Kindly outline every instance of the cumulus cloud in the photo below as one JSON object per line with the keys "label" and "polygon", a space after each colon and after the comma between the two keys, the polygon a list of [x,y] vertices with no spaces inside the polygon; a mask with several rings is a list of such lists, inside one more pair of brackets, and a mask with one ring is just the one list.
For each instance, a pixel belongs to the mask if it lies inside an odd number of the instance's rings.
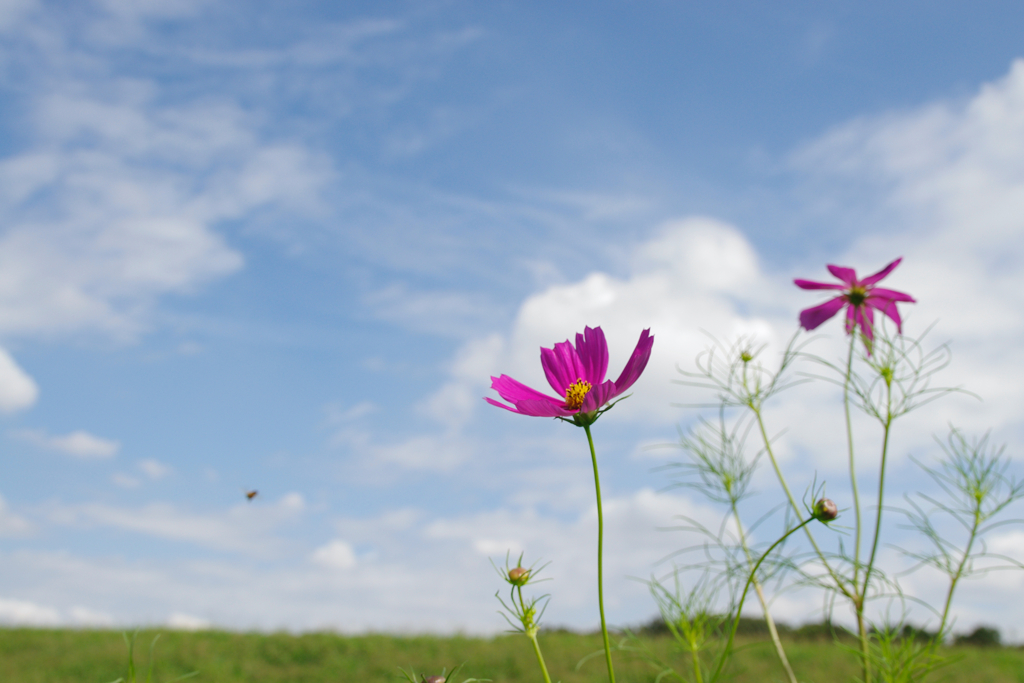
{"label": "cumulus cloud", "polygon": [[610,356],[609,377],[616,377],[634,348],[642,330],[649,327],[656,338],[650,361],[631,398],[615,410],[647,423],[671,423],[678,419],[678,410],[670,405],[681,398],[679,390],[668,381],[677,376],[677,366],[690,367],[693,358],[710,344],[709,332],[727,340],[746,334],[777,345],[795,327],[793,316],[779,305],[794,297],[785,291],[786,283],[768,278],[762,270],[756,252],[738,228],[712,218],[692,217],[663,223],[651,239],[632,248],[630,275],[622,278],[594,271],[579,281],[551,286],[523,301],[508,334],[470,340],[460,348],[451,366],[451,380],[425,401],[422,410],[442,420],[466,422],[471,411],[483,405],[479,398],[489,375],[507,374],[545,392],[549,389],[539,362],[539,350],[582,331],[585,326],[601,326],[608,339]]}
{"label": "cumulus cloud", "polygon": [[[414,508],[337,521],[337,535],[325,544],[293,557],[310,560],[264,566],[232,557],[199,561],[187,558],[151,561],[104,557],[79,557],[66,553],[25,552],[4,557],[4,585],[27,596],[49,589],[50,623],[69,623],[70,606],[89,603],[117,616],[117,623],[151,623],[158,614],[202,615],[198,623],[243,628],[310,630],[328,628],[350,633],[370,630],[496,633],[508,627],[495,612],[494,592],[502,585],[487,558],[503,563],[506,549],[522,547],[529,561],[541,558],[552,563],[543,573],[555,580],[544,587],[555,595],[546,622],[589,628],[596,622],[594,603],[596,580],[593,558],[596,529],[594,504],[565,519],[528,509],[479,511],[432,517]],[[645,490],[626,497],[607,499],[606,565],[608,610],[614,624],[631,624],[648,619],[655,609],[642,583],[628,580],[628,576],[648,577],[652,563],[688,540],[682,536],[656,530],[675,514],[687,514],[712,524],[717,514],[674,495]]]}
{"label": "cumulus cloud", "polygon": [[105,459],[114,457],[120,449],[120,442],[99,437],[82,430],[77,430],[65,435],[50,435],[43,431],[37,430],[23,430],[14,433],[20,438],[40,448],[65,454],[84,459]]}
{"label": "cumulus cloud", "polygon": [[[505,373],[541,390],[548,388],[537,359],[539,347],[559,342],[588,325],[601,325],[609,339],[612,377],[624,363],[641,329],[649,326],[656,338],[651,360],[631,399],[615,409],[619,416],[658,425],[677,423],[681,414],[672,404],[702,402],[710,396],[669,382],[716,338],[727,343],[746,335],[768,344],[764,359],[769,366],[796,327],[796,312],[822,300],[791,285],[794,276],[826,280],[825,262],[851,265],[866,275],[901,254],[904,262],[884,284],[912,293],[920,303],[903,307],[906,332],[914,337],[938,320],[924,344],[928,349],[952,339],[953,364],[935,380],[935,385],[962,386],[985,398],[983,402],[955,396],[905,420],[900,451],[927,449],[932,434],[951,421],[974,432],[994,428],[1001,434],[1024,434],[1024,426],[1014,409],[1024,398],[1024,386],[1005,378],[1024,375],[1024,358],[1015,349],[1024,331],[1024,199],[1024,61],[1017,61],[1005,78],[982,87],[973,98],[857,120],[839,127],[795,152],[791,163],[803,187],[818,200],[816,222],[846,230],[851,237],[844,251],[796,264],[790,273],[768,271],[740,228],[707,216],[667,221],[651,238],[632,247],[629,273],[617,276],[597,270],[573,282],[550,286],[523,301],[510,329],[484,345],[483,337],[463,345],[460,356],[475,347],[491,349],[486,374]],[[773,407],[779,424],[801,423],[802,433],[790,432],[779,444],[786,459],[796,451],[817,455],[816,464],[828,468],[843,447],[832,421],[806,418],[835,410],[834,394],[819,386],[785,396]],[[483,404],[467,400],[480,391],[480,369],[475,379],[453,371],[450,380],[423,401],[422,411],[450,424],[465,424]],[[831,338],[818,341],[813,350],[828,358],[842,354],[841,326],[829,323],[818,331]]]}
{"label": "cumulus cloud", "polygon": [[212,628],[212,622],[207,619],[189,614],[178,612],[173,612],[166,620],[165,625],[170,628],[175,630],[190,631],[206,630]]}
{"label": "cumulus cloud", "polygon": [[62,618],[60,612],[55,608],[23,600],[0,598],[0,622],[15,626],[55,626],[60,625]]}
{"label": "cumulus cloud", "polygon": [[39,392],[37,384],[14,360],[6,350],[0,348],[0,412],[10,413],[30,407],[36,402]]}
{"label": "cumulus cloud", "polygon": [[330,568],[345,570],[350,569],[356,565],[356,558],[355,553],[351,545],[345,541],[340,539],[335,539],[325,545],[318,548],[312,553],[311,557],[312,561],[320,565]]}
{"label": "cumulus cloud", "polygon": [[116,620],[112,615],[106,612],[92,609],[81,606],[73,606],[68,611],[68,621],[77,626],[96,627],[107,628],[113,626]]}
{"label": "cumulus cloud", "polygon": [[[901,253],[906,259],[892,279],[892,287],[909,291],[920,301],[911,311],[914,330],[938,320],[934,337],[953,340],[954,362],[949,375],[952,384],[962,384],[986,398],[984,404],[957,404],[956,410],[938,405],[939,415],[974,429],[1020,425],[1015,407],[1024,397],[1024,386],[1006,378],[1024,375],[1024,359],[1015,350],[1024,331],[1024,81],[1024,60],[1017,60],[1003,79],[983,85],[975,95],[960,101],[937,103],[911,111],[864,118],[839,127],[795,153],[793,163],[815,193],[836,199],[837,211],[884,230],[860,229],[845,258],[848,263],[876,263]],[[872,207],[869,216],[859,206]]]}
{"label": "cumulus cloud", "polygon": [[[472,412],[487,407],[464,399],[481,391],[481,377],[504,372],[541,390],[547,387],[538,359],[538,348],[562,340],[588,325],[602,325],[609,339],[613,378],[631,351],[641,328],[651,327],[656,340],[649,368],[636,387],[635,396],[614,410],[620,422],[647,429],[674,425],[687,416],[670,404],[713,398],[668,382],[711,342],[707,332],[726,342],[748,334],[768,344],[767,366],[796,329],[796,312],[821,300],[792,286],[793,276],[826,280],[825,262],[854,266],[864,275],[902,254],[904,262],[884,284],[913,294],[920,303],[904,307],[907,334],[918,335],[934,320],[940,321],[925,343],[926,347],[953,339],[953,363],[932,385],[964,386],[986,398],[982,404],[967,396],[952,396],[901,421],[891,443],[892,468],[912,467],[904,458],[909,452],[926,459],[937,450],[931,436],[945,431],[948,420],[976,432],[992,427],[1007,438],[1024,435],[1024,423],[1015,409],[1024,401],[1024,385],[1008,378],[1024,376],[1024,359],[1017,348],[1024,331],[1024,110],[1024,60],[999,81],[983,86],[973,98],[857,120],[830,132],[794,153],[793,164],[802,182],[827,199],[814,209],[846,228],[854,216],[868,226],[853,231],[844,251],[793,265],[793,272],[770,272],[740,228],[706,216],[665,222],[649,239],[632,247],[628,273],[592,272],[572,282],[549,286],[523,301],[507,333],[472,340],[461,347],[455,358],[475,358],[468,366],[452,361],[448,380],[422,403],[421,410],[453,430],[469,423]],[[790,428],[774,442],[783,467],[799,476],[836,475],[846,466],[840,393],[828,384],[802,386],[780,397],[767,412],[774,433]],[[470,522],[437,521],[428,530],[436,538],[463,538],[478,552],[539,547],[547,552],[543,538],[530,536],[502,510],[488,515],[476,534]],[[992,605],[991,622],[1009,623],[1011,618],[992,597],[1002,588],[1019,585],[1019,575],[978,583],[960,597],[969,618],[980,617],[979,604]],[[864,473],[876,471],[879,439],[877,426],[855,417]],[[813,349],[825,357],[842,357],[845,341],[839,321],[824,328]],[[783,617],[799,620],[813,608],[811,597],[795,593],[779,602]],[[941,599],[941,580],[915,573],[914,595]],[[894,487],[929,486],[903,468]],[[905,559],[892,552],[881,557],[886,570],[906,568]],[[1015,535],[993,537],[994,547],[1011,548]],[[636,534],[641,527],[639,514],[635,525],[621,528],[619,534]],[[774,475],[763,467],[764,485],[772,484]],[[829,492],[848,497],[838,482]]]}

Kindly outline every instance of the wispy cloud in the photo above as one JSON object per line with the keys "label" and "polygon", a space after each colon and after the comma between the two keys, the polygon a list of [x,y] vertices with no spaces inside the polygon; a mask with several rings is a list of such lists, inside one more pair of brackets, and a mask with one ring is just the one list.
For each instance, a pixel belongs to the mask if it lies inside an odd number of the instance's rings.
{"label": "wispy cloud", "polygon": [[[41,44],[22,44],[20,54],[45,51],[50,59],[26,63],[26,68],[47,74],[26,91],[22,105],[29,113],[17,134],[23,142],[18,151],[0,160],[0,215],[5,226],[0,239],[0,335],[56,335],[90,332],[130,341],[151,326],[160,297],[170,293],[193,293],[205,284],[238,271],[245,261],[220,230],[222,223],[286,208],[292,215],[311,216],[325,207],[320,194],[334,172],[327,156],[294,140],[277,139],[266,131],[262,119],[226,94],[191,100],[169,95],[159,80],[129,76],[109,78],[89,69],[69,66],[90,63],[116,72],[121,64],[106,44],[71,44],[61,39],[72,28],[39,17],[32,33]],[[195,14],[202,2],[181,13],[111,3],[96,11],[85,10],[82,19],[106,27],[95,35],[109,33],[140,47],[147,43],[148,21]],[[76,50],[87,50],[89,59],[76,59]]]}
{"label": "wispy cloud", "polygon": [[154,503],[138,508],[117,507],[98,503],[64,506],[52,506],[47,513],[53,524],[83,528],[100,526],[198,545],[219,551],[236,552],[258,557],[275,557],[291,546],[291,541],[274,533],[279,527],[296,523],[302,516],[306,506],[303,497],[296,493],[291,493],[270,504],[258,506],[242,504],[220,513],[196,514],[169,504]]}
{"label": "wispy cloud", "polygon": [[120,451],[120,442],[99,437],[82,430],[77,430],[65,435],[52,435],[40,430],[21,430],[13,433],[17,437],[40,448],[65,454],[84,459],[105,459],[114,457]]}
{"label": "wispy cloud", "polygon": [[28,535],[33,531],[34,527],[27,519],[11,511],[9,506],[4,499],[0,496],[0,537],[15,537]]}

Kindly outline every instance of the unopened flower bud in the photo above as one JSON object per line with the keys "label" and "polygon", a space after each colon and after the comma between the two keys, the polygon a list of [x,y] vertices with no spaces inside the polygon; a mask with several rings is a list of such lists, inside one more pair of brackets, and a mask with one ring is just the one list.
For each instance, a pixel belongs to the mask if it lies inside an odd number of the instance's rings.
{"label": "unopened flower bud", "polygon": [[753,359],[753,355],[748,351],[743,351],[740,356],[743,363],[749,363]]}
{"label": "unopened flower bud", "polygon": [[837,518],[838,514],[838,509],[835,503],[830,499],[826,498],[822,498],[815,503],[813,510],[812,516],[816,519],[823,522],[828,522]]}
{"label": "unopened flower bud", "polygon": [[437,675],[439,676],[431,676],[424,679],[423,683],[445,683],[446,680],[445,677]]}
{"label": "unopened flower bud", "polygon": [[509,582],[516,586],[523,586],[529,581],[530,570],[519,566],[518,566],[508,571],[508,578]]}

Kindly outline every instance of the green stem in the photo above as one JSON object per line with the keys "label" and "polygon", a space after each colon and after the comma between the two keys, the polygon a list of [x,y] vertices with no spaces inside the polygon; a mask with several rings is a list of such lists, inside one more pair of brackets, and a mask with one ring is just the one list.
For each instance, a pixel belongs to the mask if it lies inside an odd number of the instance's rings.
{"label": "green stem", "polygon": [[880,529],[883,510],[884,490],[885,472],[887,457],[887,449],[891,425],[891,416],[889,416],[884,426],[883,440],[879,478],[878,501],[876,523],[871,552],[865,574],[862,594],[862,599],[866,599],[867,592],[869,587],[869,582],[875,560],[880,534]]}
{"label": "green stem", "polygon": [[[803,521],[802,513],[786,482],[773,452],[760,409],[751,403],[747,406],[752,410],[756,418],[765,448],[781,486],[786,494],[797,520]],[[808,528],[804,530],[818,557],[838,588],[847,598],[854,599],[855,595],[851,593],[849,589],[831,566]]]}
{"label": "green stem", "polygon": [[[791,683],[798,683],[787,657],[779,636],[760,582],[754,577],[754,586],[764,614],[765,621],[778,657]],[[733,515],[737,525],[738,535],[749,565],[753,565],[754,560],[747,544],[735,498],[731,502]]]}
{"label": "green stem", "polygon": [[852,375],[852,364],[857,335],[851,332],[846,372],[844,379],[843,397],[848,446],[849,466],[855,518],[855,542],[853,572],[853,584],[855,595],[852,599],[858,627],[858,636],[860,640],[864,683],[871,683],[872,679],[868,638],[864,618],[864,606],[867,589],[866,581],[862,593],[859,589],[859,578],[862,524],[858,487],[855,469],[855,453],[850,406],[849,392]]}
{"label": "green stem", "polygon": [[950,584],[942,615],[938,632],[941,637],[945,628],[952,599],[957,583],[961,577],[967,562],[970,556],[970,551],[977,536],[977,532],[981,522],[981,513],[979,509],[976,509],[974,515],[974,523],[972,527],[968,542],[956,572],[952,578]]}
{"label": "green stem", "polygon": [[717,681],[725,662],[730,654],[741,616],[742,609],[746,596],[760,566],[770,553],[796,531],[804,527],[816,518],[810,517],[789,530],[769,547],[767,551],[760,557],[754,566],[745,585],[736,609],[736,616],[725,648],[720,658],[714,674],[710,680]]}
{"label": "green stem", "polygon": [[[545,683],[552,683],[537,640],[537,636],[538,626],[533,623],[532,614],[528,624],[524,617],[524,632],[531,641],[536,656],[544,678]],[[520,610],[523,615],[529,614],[525,601],[522,595],[522,586],[517,586],[520,605]]]}
{"label": "green stem", "polygon": [[610,643],[606,624],[603,595],[603,518],[601,493],[596,454],[589,425],[583,425],[587,436],[592,460],[596,493],[598,525],[598,551],[597,558],[599,607],[601,622],[604,649],[610,683],[615,683],[615,679],[612,661]]}
{"label": "green stem", "polygon": [[857,334],[851,334],[847,365],[844,381],[844,407],[848,446],[848,454],[855,515],[855,537],[854,586],[858,586],[859,568],[859,560],[861,545],[861,517],[859,497],[855,467],[855,454],[849,396],[849,388],[852,375],[852,363]]}
{"label": "green stem", "polygon": [[537,640],[536,633],[526,633],[530,639],[544,678],[545,683],[551,683],[551,679],[549,675]]}

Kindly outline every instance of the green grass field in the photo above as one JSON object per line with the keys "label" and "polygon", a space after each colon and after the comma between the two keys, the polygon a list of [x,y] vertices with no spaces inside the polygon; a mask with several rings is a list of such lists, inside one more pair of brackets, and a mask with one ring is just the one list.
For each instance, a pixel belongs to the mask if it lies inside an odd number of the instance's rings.
{"label": "green grass field", "polygon": [[[289,635],[213,632],[163,632],[156,645],[153,683],[161,683],[196,669],[200,675],[188,680],[221,683],[323,683],[402,680],[398,667],[436,675],[442,668],[465,662],[457,683],[467,677],[490,678],[496,683],[537,682],[541,679],[526,638],[512,635],[487,639],[464,637],[398,637],[386,635],[344,636],[329,634]],[[128,653],[120,632],[83,630],[0,629],[0,681],[23,683],[107,683],[125,674]],[[956,647],[946,650],[953,663],[930,676],[929,681],[968,681],[972,683],[1024,683],[1024,649]],[[606,679],[601,657],[586,661],[579,673],[573,669],[581,658],[600,649],[600,636],[555,632],[542,634],[541,641],[553,679],[566,683],[595,683]],[[844,683],[854,680],[856,660],[827,640],[790,640],[787,645],[788,655],[800,679],[809,683]],[[732,681],[759,683],[781,680],[781,671],[767,642],[744,643],[731,666]],[[621,652],[617,656],[617,679],[622,683],[653,682],[655,670],[637,657]],[[681,668],[686,663],[666,637],[651,637],[644,640],[657,655]],[[156,632],[141,632],[136,645],[136,664],[145,680],[149,646]]]}

